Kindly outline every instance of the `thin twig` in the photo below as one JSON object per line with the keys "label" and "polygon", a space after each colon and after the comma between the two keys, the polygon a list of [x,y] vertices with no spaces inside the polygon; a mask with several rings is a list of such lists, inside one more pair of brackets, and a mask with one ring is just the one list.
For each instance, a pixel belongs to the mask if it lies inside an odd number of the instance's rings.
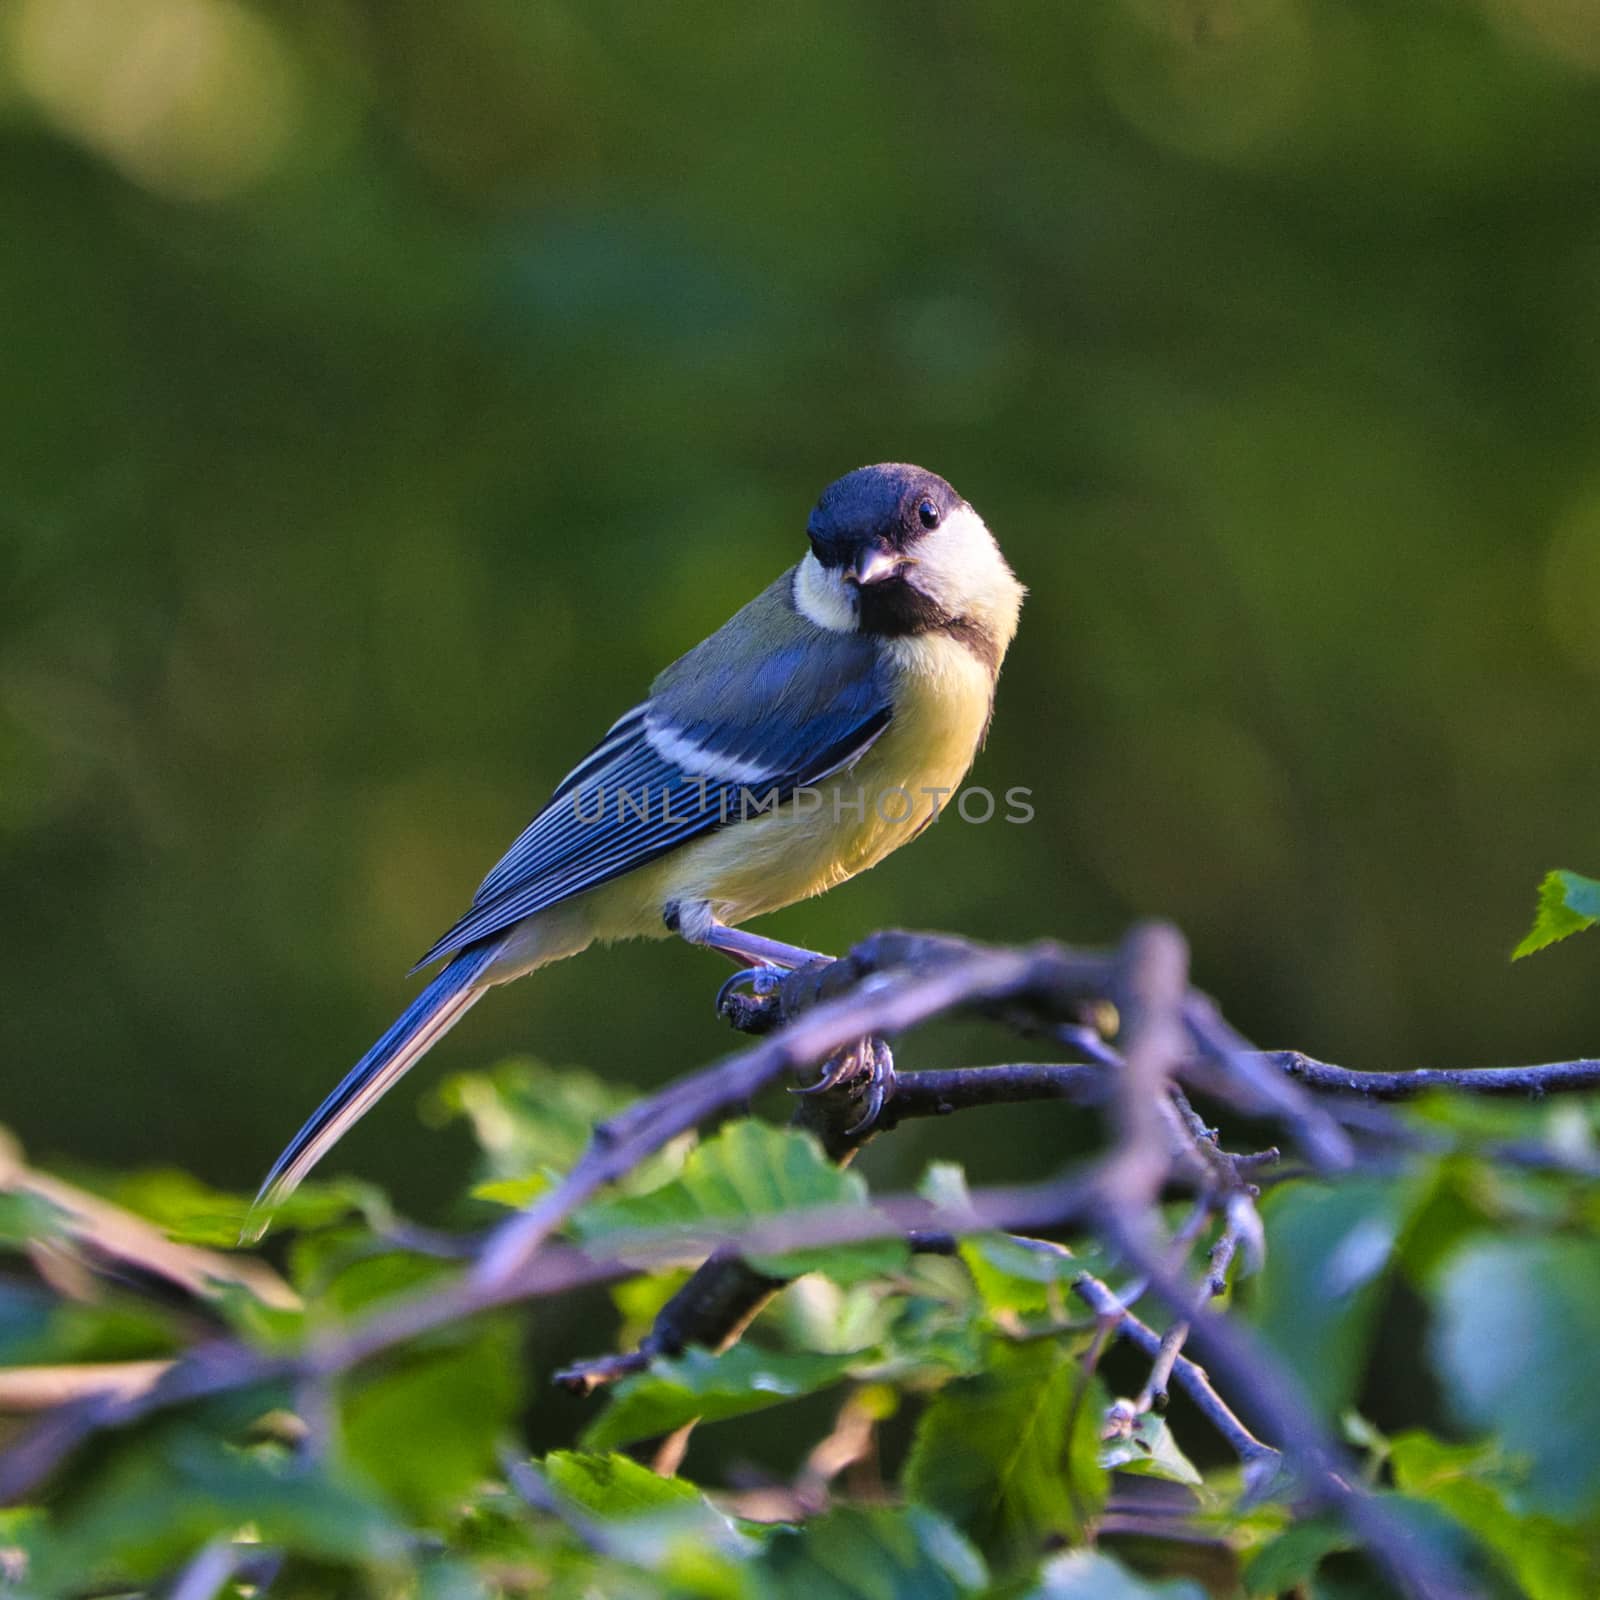
{"label": "thin twig", "polygon": [[[1172,1375],[1194,1402],[1196,1407],[1239,1458],[1246,1463],[1277,1460],[1279,1453],[1254,1435],[1215,1390],[1204,1368],[1179,1354],[1172,1365]],[[1104,1282],[1088,1274],[1073,1280],[1072,1289],[1113,1331],[1153,1358],[1159,1355],[1163,1337],[1124,1306],[1121,1299]]]}
{"label": "thin twig", "polygon": [[1189,1325],[1186,1321],[1174,1321],[1162,1336],[1145,1384],[1135,1402],[1137,1411],[1142,1414],[1153,1410],[1164,1410],[1167,1403],[1169,1383],[1175,1362],[1180,1356],[1188,1335]]}

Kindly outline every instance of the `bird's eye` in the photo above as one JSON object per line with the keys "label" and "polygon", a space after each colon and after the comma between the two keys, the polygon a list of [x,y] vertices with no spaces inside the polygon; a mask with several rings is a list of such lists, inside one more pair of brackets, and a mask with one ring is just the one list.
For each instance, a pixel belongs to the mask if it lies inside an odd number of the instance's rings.
{"label": "bird's eye", "polygon": [[929,499],[923,499],[918,506],[918,515],[923,527],[930,530],[938,526],[940,519],[939,509],[934,502]]}

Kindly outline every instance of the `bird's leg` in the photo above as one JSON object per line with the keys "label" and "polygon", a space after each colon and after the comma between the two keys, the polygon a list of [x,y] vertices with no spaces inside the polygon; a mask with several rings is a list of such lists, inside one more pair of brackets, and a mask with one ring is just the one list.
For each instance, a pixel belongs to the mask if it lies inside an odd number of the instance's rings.
{"label": "bird's leg", "polygon": [[673,902],[666,909],[663,917],[667,927],[691,944],[715,950],[742,966],[750,968],[772,968],[784,971],[794,970],[813,962],[832,959],[820,953],[718,923],[707,901]]}
{"label": "bird's leg", "polygon": [[[720,923],[705,901],[676,902],[667,907],[663,918],[668,928],[692,944],[717,951],[742,967],[718,989],[717,1014],[725,1016],[731,995],[746,982],[758,998],[772,992],[786,973],[831,957]],[[793,1091],[805,1095],[821,1094],[848,1085],[862,1112],[843,1133],[846,1139],[861,1135],[873,1125],[894,1088],[894,1062],[886,1040],[868,1036],[829,1059],[816,1082]]]}
{"label": "bird's leg", "polygon": [[719,1016],[724,1014],[730,995],[746,982],[758,998],[772,992],[784,973],[829,958],[816,952],[719,923],[706,902],[674,902],[666,910],[663,918],[668,928],[692,944],[719,952],[742,968],[720,987],[716,1003]]}

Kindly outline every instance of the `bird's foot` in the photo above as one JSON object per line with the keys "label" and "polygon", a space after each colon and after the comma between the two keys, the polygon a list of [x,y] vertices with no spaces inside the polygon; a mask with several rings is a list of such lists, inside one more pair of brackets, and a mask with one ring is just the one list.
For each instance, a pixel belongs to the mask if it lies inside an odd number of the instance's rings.
{"label": "bird's foot", "polygon": [[740,969],[724,981],[717,991],[715,1006],[718,1017],[728,1018],[735,1008],[753,1001],[764,1001],[777,992],[787,974],[787,969],[764,963]]}
{"label": "bird's foot", "polygon": [[847,1089],[853,1099],[858,1099],[862,1109],[859,1117],[843,1131],[846,1137],[854,1138],[870,1130],[877,1121],[886,1103],[893,1096],[896,1078],[892,1053],[886,1041],[878,1037],[866,1037],[831,1058],[816,1082],[792,1088],[791,1093],[809,1097]]}

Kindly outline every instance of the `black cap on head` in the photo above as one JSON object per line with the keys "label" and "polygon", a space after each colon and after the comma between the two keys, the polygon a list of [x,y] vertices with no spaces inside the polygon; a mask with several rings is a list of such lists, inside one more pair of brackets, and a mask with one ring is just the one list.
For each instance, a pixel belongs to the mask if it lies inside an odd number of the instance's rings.
{"label": "black cap on head", "polygon": [[941,523],[950,511],[964,503],[948,481],[922,468],[906,463],[886,463],[859,468],[836,481],[823,492],[808,522],[807,533],[823,565],[843,565],[852,552],[871,541],[901,551]]}

